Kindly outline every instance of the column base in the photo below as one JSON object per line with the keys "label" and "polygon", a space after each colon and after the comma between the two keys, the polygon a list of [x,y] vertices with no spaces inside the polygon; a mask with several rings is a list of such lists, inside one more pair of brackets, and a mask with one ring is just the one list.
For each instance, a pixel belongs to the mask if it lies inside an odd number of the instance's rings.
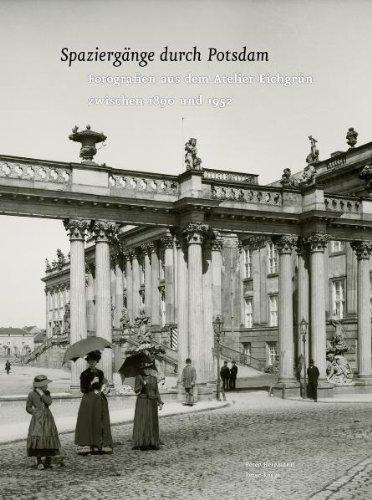
{"label": "column base", "polygon": [[282,379],[275,383],[272,387],[270,393],[274,396],[279,397],[283,399],[290,397],[298,397],[301,395],[300,384],[296,379]]}
{"label": "column base", "polygon": [[215,385],[214,385],[207,383],[199,383],[201,384],[196,384],[194,388],[194,398],[195,402],[200,401],[209,401],[215,399]]}
{"label": "column base", "polygon": [[355,386],[362,388],[370,388],[370,391],[369,390],[365,392],[371,392],[372,392],[372,376],[359,376],[355,379],[354,380]]}

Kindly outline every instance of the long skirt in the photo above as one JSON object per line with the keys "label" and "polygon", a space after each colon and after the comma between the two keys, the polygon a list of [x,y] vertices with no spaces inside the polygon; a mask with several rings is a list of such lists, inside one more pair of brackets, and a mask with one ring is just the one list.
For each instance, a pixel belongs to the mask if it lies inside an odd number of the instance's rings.
{"label": "long skirt", "polygon": [[79,446],[89,446],[101,449],[103,447],[112,447],[113,444],[110,426],[110,419],[107,399],[103,393],[96,394],[92,391],[83,395],[79,409],[75,433],[75,444]]}
{"label": "long skirt", "polygon": [[158,404],[156,399],[150,399],[141,397],[137,397],[134,420],[132,444],[133,449],[159,449],[160,446],[159,437]]}
{"label": "long skirt", "polygon": [[32,417],[28,431],[27,446],[27,456],[43,457],[58,455],[61,446],[60,443],[58,433],[53,416],[49,408],[45,408],[38,410],[36,410]]}

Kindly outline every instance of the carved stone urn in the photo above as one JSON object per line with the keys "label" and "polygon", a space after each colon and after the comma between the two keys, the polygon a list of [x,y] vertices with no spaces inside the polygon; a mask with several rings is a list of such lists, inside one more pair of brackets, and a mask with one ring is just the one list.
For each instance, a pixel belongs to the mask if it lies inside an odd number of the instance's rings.
{"label": "carved stone urn", "polygon": [[96,144],[100,142],[104,142],[107,138],[103,133],[99,133],[91,130],[90,125],[87,125],[85,130],[79,131],[76,125],[72,130],[72,134],[69,135],[69,139],[75,142],[81,142],[80,156],[82,159],[82,163],[94,163],[93,160],[94,155],[97,153]]}

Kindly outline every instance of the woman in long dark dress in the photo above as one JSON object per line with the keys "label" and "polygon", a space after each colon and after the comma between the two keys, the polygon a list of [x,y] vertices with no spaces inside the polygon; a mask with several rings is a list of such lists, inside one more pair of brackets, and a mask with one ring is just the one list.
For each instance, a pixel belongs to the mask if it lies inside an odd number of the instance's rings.
{"label": "woman in long dark dress", "polygon": [[160,448],[159,433],[158,408],[161,409],[163,405],[158,388],[157,378],[149,368],[143,368],[140,375],[136,377],[134,389],[137,395],[134,420],[132,444],[132,449],[149,450],[157,450]]}
{"label": "woman in long dark dress", "polygon": [[101,357],[100,351],[93,351],[87,355],[86,360],[89,366],[86,370],[81,373],[80,380],[81,391],[83,395],[80,405],[78,415],[75,433],[75,444],[78,445],[78,454],[85,455],[92,453],[102,453],[111,454],[113,445],[111,433],[109,412],[107,399],[102,390],[105,381],[103,371],[95,368]]}
{"label": "woman in long dark dress", "polygon": [[[26,406],[26,410],[32,417],[29,428],[27,442],[27,455],[36,457],[38,469],[51,468],[51,464],[52,456],[59,455],[60,443],[58,433],[53,416],[49,408],[52,403],[52,399],[47,387],[50,380],[44,375],[39,375],[34,378],[33,389],[28,395]],[[43,457],[45,457],[45,463],[41,462]]]}

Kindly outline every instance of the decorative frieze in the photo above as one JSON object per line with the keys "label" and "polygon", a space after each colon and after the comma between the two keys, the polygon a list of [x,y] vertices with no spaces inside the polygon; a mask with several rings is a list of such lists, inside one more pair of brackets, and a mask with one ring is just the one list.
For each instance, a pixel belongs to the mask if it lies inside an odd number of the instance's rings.
{"label": "decorative frieze", "polygon": [[372,252],[372,242],[368,241],[354,241],[350,243],[351,248],[353,249],[356,255],[358,260],[366,259],[368,260],[369,259]]}

